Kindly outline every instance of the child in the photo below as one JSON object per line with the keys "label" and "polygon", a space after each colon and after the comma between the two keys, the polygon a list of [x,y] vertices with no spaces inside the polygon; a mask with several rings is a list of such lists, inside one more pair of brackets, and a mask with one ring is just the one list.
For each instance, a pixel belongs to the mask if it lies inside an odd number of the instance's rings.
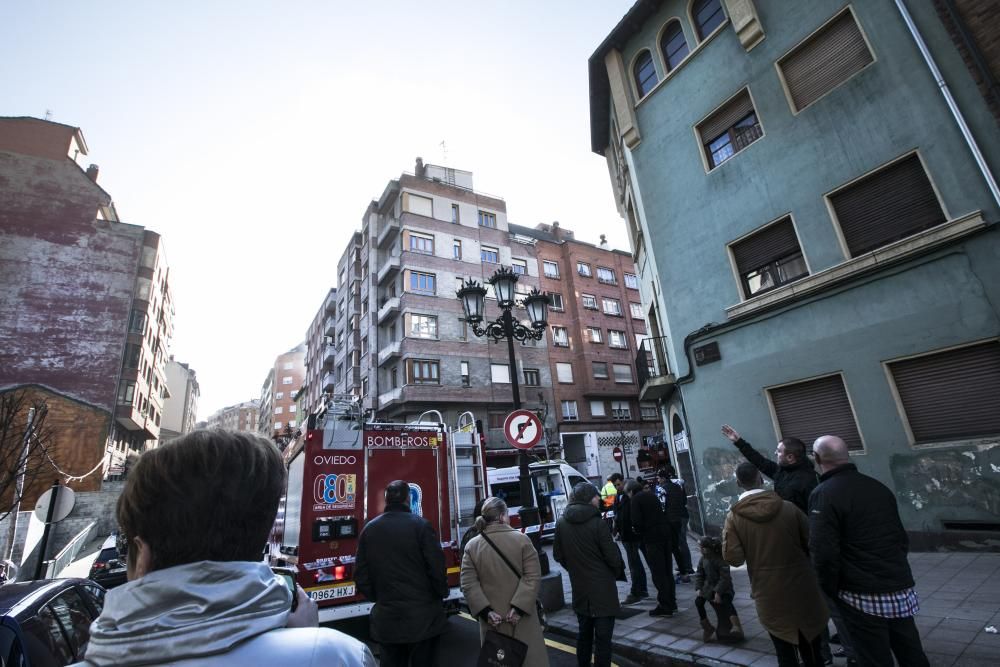
{"label": "child", "polygon": [[695,586],[697,590],[697,597],[695,602],[703,630],[703,641],[709,643],[717,630],[709,621],[705,608],[706,601],[712,606],[718,616],[718,626],[717,639],[722,642],[738,642],[743,640],[744,636],[738,616],[733,604],[734,591],[730,574],[730,567],[722,557],[722,545],[718,538],[706,536],[699,543],[702,554],[695,577]]}

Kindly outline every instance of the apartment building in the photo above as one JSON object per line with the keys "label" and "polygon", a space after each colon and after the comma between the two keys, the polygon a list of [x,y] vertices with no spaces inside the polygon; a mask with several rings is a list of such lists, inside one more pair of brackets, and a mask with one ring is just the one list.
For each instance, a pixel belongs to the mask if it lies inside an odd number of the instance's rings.
{"label": "apartment building", "polygon": [[164,443],[194,430],[197,419],[198,400],[200,396],[200,390],[195,371],[188,364],[176,361],[171,354],[166,366],[166,382],[167,392],[164,404],[161,426],[160,441]]}
{"label": "apartment building", "polygon": [[[634,477],[640,469],[640,451],[663,429],[656,402],[638,401],[637,378],[633,364],[638,345],[648,336],[636,272],[631,253],[609,248],[603,234],[599,246],[576,239],[574,233],[556,222],[531,228],[510,224],[510,233],[533,239],[540,268],[539,288],[550,298],[548,356],[558,437],[565,459],[589,476],[606,478],[610,473],[622,471]],[[614,461],[614,448],[622,449],[623,462]],[[650,456],[643,462],[652,465]]]}
{"label": "apartment building", "polygon": [[[63,471],[92,474],[71,484],[78,490],[98,490],[104,472],[123,469],[127,451],[139,451],[159,440],[166,384],[165,370],[173,327],[174,307],[170,290],[169,271],[160,236],[138,225],[122,223],[110,195],[98,185],[98,165],[81,166],[90,151],[80,128],[36,118],[0,118],[0,254],[0,313],[0,392],[23,390],[49,405],[48,423],[54,434],[49,450]],[[46,484],[28,491],[26,499],[29,507]]]}
{"label": "apartment building", "polygon": [[703,501],[691,525],[717,531],[737,492],[731,473],[740,456],[719,434],[720,423],[729,422],[765,453],[781,437],[798,437],[808,445],[827,432],[844,437],[859,468],[893,488],[914,546],[985,545],[1000,537],[999,473],[994,446],[1000,436],[1000,261],[1000,188],[1000,134],[996,79],[1000,68],[992,3],[976,0],[895,3],[781,2],[774,0],[639,0],[589,59],[591,149],[606,159],[618,208],[628,226],[652,344],[637,357],[641,398],[657,401],[668,429],[664,438],[682,473]]}
{"label": "apartment building", "polygon": [[267,437],[274,438],[285,437],[289,433],[294,434],[303,419],[298,416],[298,407],[295,399],[304,382],[306,373],[305,363],[306,347],[304,342],[277,357],[263,385],[258,426],[258,431]]}
{"label": "apartment building", "polygon": [[[330,288],[307,329],[305,341],[305,378],[296,399],[298,409],[303,415],[314,414],[322,410],[325,405],[326,388],[323,384],[326,375],[334,370],[335,345],[334,344],[337,288]],[[299,421],[305,420],[304,415]]]}
{"label": "apartment building", "polygon": [[202,428],[218,428],[227,430],[246,431],[253,432],[258,430],[259,402],[254,399],[223,408],[212,414]]}
{"label": "apartment building", "polygon": [[370,410],[372,405],[368,389],[369,381],[368,374],[362,372],[362,362],[368,362],[369,344],[373,339],[368,328],[368,312],[369,302],[368,277],[369,259],[366,255],[368,246],[363,232],[354,232],[337,263],[337,284],[335,305],[331,305],[332,310],[324,320],[325,325],[334,327],[327,335],[332,336],[333,350],[333,366],[323,374],[322,388],[325,393],[341,395],[354,395],[364,402],[365,408]]}

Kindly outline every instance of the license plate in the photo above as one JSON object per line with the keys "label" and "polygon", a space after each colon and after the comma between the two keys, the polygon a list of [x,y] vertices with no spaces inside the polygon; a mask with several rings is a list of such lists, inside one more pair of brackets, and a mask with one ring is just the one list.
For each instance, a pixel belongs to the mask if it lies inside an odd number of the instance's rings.
{"label": "license plate", "polygon": [[349,584],[334,587],[319,589],[312,589],[306,592],[315,601],[320,601],[350,597],[355,594],[355,584]]}

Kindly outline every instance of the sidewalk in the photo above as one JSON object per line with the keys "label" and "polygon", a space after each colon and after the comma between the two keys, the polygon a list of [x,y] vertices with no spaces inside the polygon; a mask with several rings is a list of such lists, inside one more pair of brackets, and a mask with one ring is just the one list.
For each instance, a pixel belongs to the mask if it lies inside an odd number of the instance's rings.
{"label": "sidewalk", "polygon": [[[911,553],[909,558],[922,608],[916,619],[925,650],[933,667],[982,667],[1000,665],[1000,635],[984,632],[987,625],[1000,629],[1000,553]],[[757,667],[777,665],[771,640],[757,620],[745,567],[731,570],[736,593],[734,604],[739,613],[747,639],[742,644],[734,645],[701,642],[702,633],[694,603],[695,593],[693,583],[677,585],[678,612],[669,618],[651,618],[647,612],[656,605],[651,598],[622,609],[641,609],[639,614],[616,622],[614,634],[614,652],[645,665],[753,665]],[[563,610],[548,615],[551,630],[574,638],[579,629],[571,606],[571,590],[568,574],[562,571],[567,604]],[[700,556],[695,541],[688,537],[695,566]],[[628,594],[628,583],[619,583],[620,600]],[[647,569],[650,592],[655,596],[655,589]],[[837,658],[834,665],[846,665],[845,659]],[[550,557],[553,571],[562,570]],[[714,613],[710,610],[710,618],[715,622]]]}

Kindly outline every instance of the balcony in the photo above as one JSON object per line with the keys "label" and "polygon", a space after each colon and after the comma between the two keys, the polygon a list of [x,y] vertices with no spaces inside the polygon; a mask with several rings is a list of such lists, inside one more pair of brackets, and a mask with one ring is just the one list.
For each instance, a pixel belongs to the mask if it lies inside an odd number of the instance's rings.
{"label": "balcony", "polygon": [[637,352],[635,360],[636,372],[640,388],[639,401],[649,401],[668,398],[674,392],[676,377],[669,371],[667,352],[669,340],[665,337],[656,337],[643,340]]}
{"label": "balcony", "polygon": [[153,440],[159,438],[160,427],[144,413],[134,406],[129,404],[118,404],[115,409],[115,417],[118,424],[127,430],[133,432],[137,431],[141,433],[143,438],[147,440]]}
{"label": "balcony", "polygon": [[401,349],[402,341],[397,341],[390,343],[378,353],[378,365],[381,366],[390,360],[399,357],[401,354]]}
{"label": "balcony", "polygon": [[321,387],[322,391],[326,392],[330,392],[334,390],[335,384],[335,377],[333,372],[328,372],[323,375],[322,380]]}
{"label": "balcony", "polygon": [[323,329],[323,334],[327,336],[335,336],[336,326],[335,318],[332,315],[325,317]]}
{"label": "balcony", "polygon": [[324,345],[323,356],[322,362],[325,367],[331,367],[334,363],[336,352],[335,346],[328,344]]}
{"label": "balcony", "polygon": [[386,218],[382,227],[379,231],[376,243],[376,247],[380,249],[394,239],[401,229],[401,224],[398,218]]}
{"label": "balcony", "polygon": [[377,275],[377,284],[381,285],[390,278],[395,276],[401,270],[401,258],[397,255],[387,259],[385,263],[380,269]]}
{"label": "balcony", "polygon": [[377,316],[377,324],[381,325],[387,320],[389,316],[398,313],[401,307],[401,301],[400,297],[394,297],[383,300],[384,302],[380,305]]}
{"label": "balcony", "polygon": [[334,314],[336,309],[336,293],[331,290],[328,294],[325,300],[324,305],[324,312],[328,314]]}

